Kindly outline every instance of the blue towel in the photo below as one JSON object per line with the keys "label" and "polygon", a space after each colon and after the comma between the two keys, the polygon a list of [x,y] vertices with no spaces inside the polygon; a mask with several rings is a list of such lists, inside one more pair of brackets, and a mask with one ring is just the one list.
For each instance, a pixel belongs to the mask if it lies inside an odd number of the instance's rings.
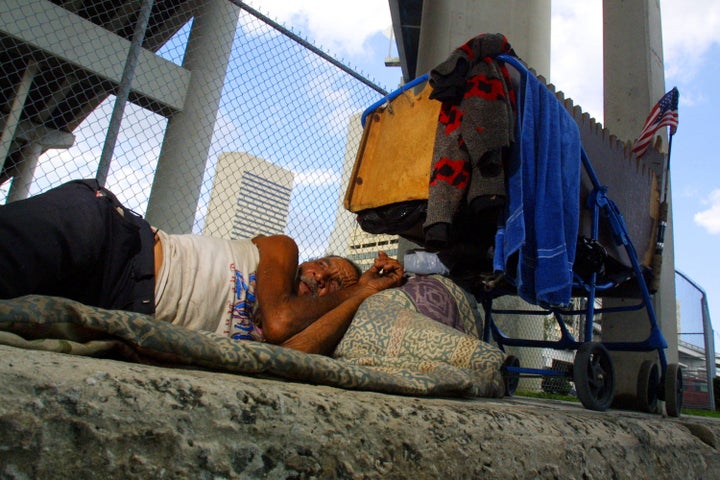
{"label": "blue towel", "polygon": [[[529,303],[556,306],[567,306],[570,300],[573,280],[572,266],[574,261],[579,221],[579,204],[581,148],[579,129],[560,101],[532,73],[524,74],[520,87],[516,130],[517,138],[511,152],[506,175],[508,179],[508,214],[504,228],[499,229],[496,238],[495,268],[514,280],[520,296]],[[517,263],[515,272],[507,271],[514,266],[510,257],[517,253]]]}

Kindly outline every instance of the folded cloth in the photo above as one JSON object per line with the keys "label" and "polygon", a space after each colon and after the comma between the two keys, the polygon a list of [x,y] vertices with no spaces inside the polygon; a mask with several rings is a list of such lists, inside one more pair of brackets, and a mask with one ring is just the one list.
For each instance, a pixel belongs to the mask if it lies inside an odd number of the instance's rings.
{"label": "folded cloth", "polygon": [[557,97],[533,75],[529,73],[523,76],[519,91],[517,122],[518,141],[511,150],[508,168],[508,213],[504,229],[498,229],[494,266],[515,280],[519,295],[530,303],[564,307],[570,301],[573,277],[572,269],[579,223],[579,204],[581,148],[579,128]]}

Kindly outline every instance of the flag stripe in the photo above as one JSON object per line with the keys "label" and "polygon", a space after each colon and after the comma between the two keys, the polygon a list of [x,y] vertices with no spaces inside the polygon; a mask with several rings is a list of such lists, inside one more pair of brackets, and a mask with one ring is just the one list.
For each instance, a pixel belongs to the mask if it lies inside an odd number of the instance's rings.
{"label": "flag stripe", "polygon": [[669,127],[671,136],[676,132],[679,120],[678,111],[678,105],[679,93],[676,87],[665,94],[653,108],[648,116],[639,136],[631,150],[640,158],[646,151],[657,132],[660,128]]}

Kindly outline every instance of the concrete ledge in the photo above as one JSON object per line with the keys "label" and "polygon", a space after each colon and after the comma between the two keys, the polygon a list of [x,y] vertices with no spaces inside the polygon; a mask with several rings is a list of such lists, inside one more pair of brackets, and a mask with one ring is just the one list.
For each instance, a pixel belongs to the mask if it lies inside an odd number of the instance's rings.
{"label": "concrete ledge", "polygon": [[395,396],[200,371],[172,369],[0,347],[0,478],[118,478],[135,479],[158,478],[461,478],[646,479],[711,478],[720,472],[720,421],[686,417],[673,419],[631,412],[591,412],[574,403],[532,400],[434,399]]}

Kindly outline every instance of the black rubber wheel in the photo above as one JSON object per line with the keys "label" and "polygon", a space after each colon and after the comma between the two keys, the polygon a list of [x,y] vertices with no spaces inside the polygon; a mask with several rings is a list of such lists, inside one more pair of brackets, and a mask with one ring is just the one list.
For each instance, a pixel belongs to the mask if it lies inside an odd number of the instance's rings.
{"label": "black rubber wheel", "polygon": [[677,364],[668,364],[665,375],[664,387],[666,407],[668,416],[679,417],[681,414],[683,400],[684,388],[681,367]]}
{"label": "black rubber wheel", "polygon": [[508,355],[502,366],[502,374],[505,390],[505,396],[513,396],[518,386],[520,377],[519,372],[508,372],[506,367],[520,367],[519,359],[513,355]]}
{"label": "black rubber wheel", "polygon": [[611,359],[608,351],[602,344],[595,342],[589,342],[581,345],[576,354],[573,369],[573,377],[577,394],[584,407],[591,410],[604,411],[611,405],[614,395],[615,377]]}
{"label": "black rubber wheel", "polygon": [[657,409],[659,397],[658,396],[658,390],[660,383],[659,369],[656,361],[646,360],[641,364],[638,376],[637,385],[637,405],[639,411],[650,413],[655,413]]}

